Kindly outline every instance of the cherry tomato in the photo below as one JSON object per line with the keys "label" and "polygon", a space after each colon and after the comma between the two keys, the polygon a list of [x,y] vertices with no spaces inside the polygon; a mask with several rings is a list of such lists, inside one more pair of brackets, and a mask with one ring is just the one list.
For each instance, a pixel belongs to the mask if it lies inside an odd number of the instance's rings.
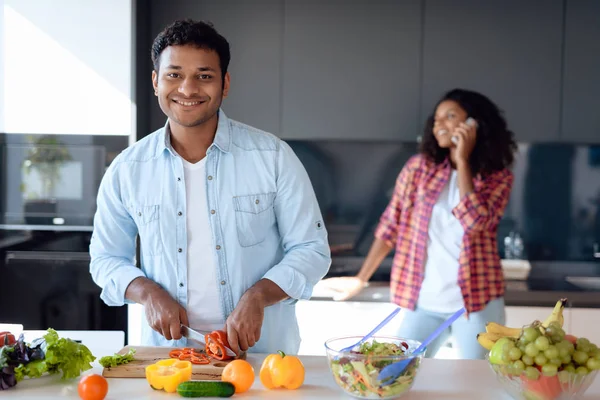
{"label": "cherry tomato", "polygon": [[86,400],[102,400],[106,397],[108,390],[108,383],[106,379],[102,376],[97,374],[90,374],[82,377],[78,385],[78,392],[81,399]]}

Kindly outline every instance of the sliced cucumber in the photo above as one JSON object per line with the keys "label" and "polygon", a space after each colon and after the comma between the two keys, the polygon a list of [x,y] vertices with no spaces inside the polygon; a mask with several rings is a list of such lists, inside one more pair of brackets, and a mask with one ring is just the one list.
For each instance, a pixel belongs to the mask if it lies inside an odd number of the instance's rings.
{"label": "sliced cucumber", "polygon": [[233,384],[229,382],[202,380],[192,380],[183,382],[178,385],[177,390],[178,394],[183,397],[231,397],[235,392],[235,388]]}

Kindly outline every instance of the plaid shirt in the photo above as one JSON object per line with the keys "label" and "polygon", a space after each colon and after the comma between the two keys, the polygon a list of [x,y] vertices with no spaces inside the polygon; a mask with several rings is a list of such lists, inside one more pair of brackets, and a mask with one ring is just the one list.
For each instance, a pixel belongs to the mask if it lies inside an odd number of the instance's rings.
{"label": "plaid shirt", "polygon": [[[433,207],[449,179],[451,168],[448,160],[438,165],[421,155],[411,157],[399,174],[393,195],[379,222],[375,235],[396,250],[391,273],[391,285],[392,301],[400,306],[411,310],[415,309],[424,275],[428,237],[428,227]],[[461,289],[467,314],[484,309],[488,302],[504,295],[504,278],[497,247],[497,227],[509,199],[513,178],[512,172],[506,169],[490,175],[484,179],[477,177],[473,180],[474,192],[464,196],[453,210],[453,214],[460,222],[465,232],[463,237],[459,261],[458,283]]]}

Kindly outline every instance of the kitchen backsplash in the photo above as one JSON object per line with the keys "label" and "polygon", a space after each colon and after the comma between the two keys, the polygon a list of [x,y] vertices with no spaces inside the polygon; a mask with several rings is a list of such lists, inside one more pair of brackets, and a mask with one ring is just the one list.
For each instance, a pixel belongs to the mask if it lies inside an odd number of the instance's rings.
{"label": "kitchen backsplash", "polygon": [[[567,144],[521,144],[513,168],[515,178],[510,200],[499,228],[498,237],[499,251],[502,257],[526,258],[532,260],[565,261],[594,261],[595,244],[600,242],[600,146],[591,146]],[[373,239],[373,232],[380,216],[388,202],[398,173],[409,157],[418,151],[417,143],[337,141],[289,141],[292,147],[305,166],[312,182],[329,231],[330,241],[335,255],[365,256]],[[519,239],[523,244],[519,252]]]}

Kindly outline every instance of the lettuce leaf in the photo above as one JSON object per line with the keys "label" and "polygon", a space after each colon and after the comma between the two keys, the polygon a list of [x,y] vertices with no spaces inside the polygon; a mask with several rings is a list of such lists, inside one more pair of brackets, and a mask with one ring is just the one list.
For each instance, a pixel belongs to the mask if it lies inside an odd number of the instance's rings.
{"label": "lettuce leaf", "polygon": [[135,349],[130,349],[128,353],[124,355],[116,354],[112,356],[105,356],[100,359],[99,362],[102,366],[106,368],[115,367],[122,364],[126,364],[134,360]]}
{"label": "lettuce leaf", "polygon": [[92,368],[91,364],[96,358],[85,345],[76,342],[67,338],[60,338],[55,330],[50,328],[40,343],[46,358],[42,359],[20,364],[15,370],[16,381],[22,380],[25,377],[34,378],[41,377],[44,373],[53,374],[62,373],[62,380],[72,379],[80,376],[81,372],[88,370]]}

